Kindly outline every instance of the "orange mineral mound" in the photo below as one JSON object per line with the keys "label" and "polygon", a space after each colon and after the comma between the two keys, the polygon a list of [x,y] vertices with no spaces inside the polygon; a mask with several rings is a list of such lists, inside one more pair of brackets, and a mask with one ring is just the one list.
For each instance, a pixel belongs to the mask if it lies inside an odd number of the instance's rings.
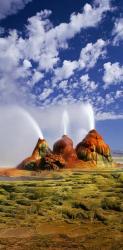
{"label": "orange mineral mound", "polygon": [[66,167],[66,163],[63,157],[61,156],[63,155],[59,155],[50,153],[51,154],[47,154],[44,158],[41,159],[40,168],[43,170],[55,170],[62,169]]}
{"label": "orange mineral mound", "polygon": [[45,155],[51,152],[45,139],[40,139],[40,137],[33,152],[31,156],[27,158],[21,163],[16,167],[20,169],[36,170],[38,169],[42,158],[46,156]]}
{"label": "orange mineral mound", "polygon": [[86,161],[94,161],[96,163],[100,162],[107,163],[111,163],[112,161],[110,148],[104,141],[101,135],[95,130],[91,130],[87,135],[82,142],[79,143],[76,147],[76,152],[79,159]]}
{"label": "orange mineral mound", "polygon": [[67,135],[63,135],[61,139],[56,142],[53,147],[53,153],[58,155],[62,155],[64,159],[67,163],[73,162],[77,160],[77,157],[75,149],[73,147],[73,142]]}
{"label": "orange mineral mound", "polygon": [[23,161],[17,168],[19,169],[26,170],[46,170],[68,168],[88,168],[92,166],[94,166],[93,167],[97,165],[97,163],[101,163],[99,164],[105,166],[105,164],[111,165],[112,163],[112,159],[111,155],[110,148],[104,141],[103,139],[96,130],[91,130],[85,138],[76,146],[75,150],[73,146],[73,141],[67,135],[63,135],[61,139],[56,142],[55,143],[53,147],[53,152],[49,149],[48,145],[45,139],[41,140],[42,139],[39,139],[35,148],[31,156]]}

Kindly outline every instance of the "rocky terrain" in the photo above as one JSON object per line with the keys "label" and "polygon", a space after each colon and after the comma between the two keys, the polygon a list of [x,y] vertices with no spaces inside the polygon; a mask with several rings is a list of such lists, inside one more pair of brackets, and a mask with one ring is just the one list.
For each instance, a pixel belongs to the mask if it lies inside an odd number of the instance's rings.
{"label": "rocky terrain", "polygon": [[68,135],[63,135],[62,138],[55,142],[53,146],[53,150],[51,150],[48,146],[48,144],[45,139],[41,140],[40,138],[31,156],[23,161],[17,168],[19,169],[36,170],[48,170],[46,169],[52,170],[64,168],[77,168],[94,167],[98,166],[105,167],[112,166],[112,160],[110,148],[104,141],[103,139],[96,130],[91,130],[83,140],[74,148],[72,139],[67,136]]}
{"label": "rocky terrain", "polygon": [[60,155],[62,155],[67,164],[68,165],[69,165],[77,161],[77,156],[76,152],[74,148],[72,139],[70,139],[67,135],[63,135],[61,139],[56,142],[53,147],[53,153]]}
{"label": "rocky terrain", "polygon": [[99,163],[106,165],[104,164],[108,164],[112,163],[111,151],[109,146],[105,143],[101,135],[95,130],[91,130],[87,135],[82,142],[79,143],[76,147],[76,152],[79,159],[87,161],[92,161],[96,164],[100,164]]}

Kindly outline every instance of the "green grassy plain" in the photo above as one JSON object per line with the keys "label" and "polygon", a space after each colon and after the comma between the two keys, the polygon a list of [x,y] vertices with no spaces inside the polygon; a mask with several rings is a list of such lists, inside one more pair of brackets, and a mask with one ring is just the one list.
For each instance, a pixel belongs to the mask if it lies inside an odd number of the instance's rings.
{"label": "green grassy plain", "polygon": [[15,250],[26,249],[50,249],[55,250],[60,249],[110,249],[114,250],[123,249],[123,245],[122,241],[123,237],[123,172],[113,171],[98,171],[84,172],[79,170],[73,171],[66,170],[66,171],[51,172],[49,176],[45,175],[42,180],[20,181],[0,181],[0,249],[11,249]]}

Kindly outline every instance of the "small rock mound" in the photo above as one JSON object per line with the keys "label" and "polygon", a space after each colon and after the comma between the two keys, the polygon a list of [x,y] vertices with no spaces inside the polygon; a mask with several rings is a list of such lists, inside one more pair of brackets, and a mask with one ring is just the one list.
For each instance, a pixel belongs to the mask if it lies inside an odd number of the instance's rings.
{"label": "small rock mound", "polygon": [[32,157],[37,160],[42,158],[47,154],[51,152],[50,148],[49,148],[48,144],[45,139],[39,139],[35,148],[32,154]]}
{"label": "small rock mound", "polygon": [[41,159],[40,165],[40,169],[43,170],[56,170],[60,169],[65,168],[66,163],[62,156],[60,155],[58,155],[50,153],[51,154],[46,155],[45,157]]}
{"label": "small rock mound", "polygon": [[104,141],[103,139],[96,130],[91,130],[87,135],[82,142],[79,143],[76,147],[76,152],[79,159],[86,161],[94,161],[96,163],[100,162],[105,163],[111,163],[112,161],[111,153],[110,148]]}
{"label": "small rock mound", "polygon": [[53,147],[53,154],[59,155],[63,155],[62,156],[66,162],[73,162],[77,160],[77,157],[75,149],[73,147],[73,142],[67,135],[63,135],[61,139],[56,142]]}
{"label": "small rock mound", "polygon": [[46,155],[51,153],[51,150],[49,148],[47,143],[45,139],[39,139],[33,152],[31,156],[27,158],[21,163],[16,167],[19,169],[35,170],[37,170],[41,167],[40,166],[41,159],[45,157]]}

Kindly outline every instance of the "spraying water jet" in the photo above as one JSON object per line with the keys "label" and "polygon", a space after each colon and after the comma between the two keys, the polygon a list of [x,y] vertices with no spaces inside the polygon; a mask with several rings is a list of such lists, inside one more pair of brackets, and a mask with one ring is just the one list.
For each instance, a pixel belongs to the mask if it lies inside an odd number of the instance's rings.
{"label": "spraying water jet", "polygon": [[64,110],[62,117],[62,121],[63,127],[64,135],[67,135],[68,131],[69,123],[69,116],[67,110]]}
{"label": "spraying water jet", "polygon": [[89,124],[89,130],[93,130],[95,127],[95,122],[94,111],[92,105],[88,103],[87,105],[86,103],[86,111],[87,109],[86,113],[87,111],[87,116]]}
{"label": "spraying water jet", "polygon": [[31,116],[31,114],[24,109],[22,108],[20,108],[21,112],[23,112],[23,115],[26,116],[27,120],[28,119],[32,126],[35,130],[39,138],[43,140],[44,139],[43,134],[38,124],[35,119]]}
{"label": "spraying water jet", "polygon": [[92,105],[88,103],[86,103],[81,105],[81,109],[79,110],[78,108],[78,113],[79,111],[82,115],[81,128],[81,129],[87,132],[86,133],[86,134],[91,130],[95,129],[95,122],[94,111]]}
{"label": "spraying water jet", "polygon": [[[0,165],[5,167],[9,166],[10,167],[18,164],[21,160],[21,159],[26,158],[29,154],[34,148],[36,142],[39,138],[43,140],[43,135],[37,122],[29,112],[23,107],[21,107],[17,105],[6,105],[1,107],[0,108],[0,136],[1,140],[0,147],[0,155],[1,153],[0,161]],[[7,153],[7,158],[6,155],[6,151]],[[4,139],[7,138],[7,140]]]}

